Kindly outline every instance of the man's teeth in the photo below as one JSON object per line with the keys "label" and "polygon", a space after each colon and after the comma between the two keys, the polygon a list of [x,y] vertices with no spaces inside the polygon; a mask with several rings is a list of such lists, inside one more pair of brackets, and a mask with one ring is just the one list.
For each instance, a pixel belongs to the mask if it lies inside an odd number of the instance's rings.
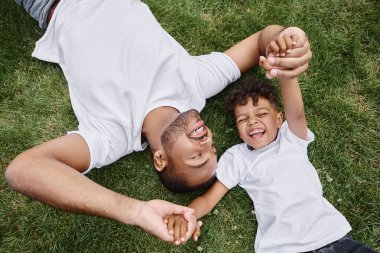
{"label": "man's teeth", "polygon": [[192,132],[192,134],[193,136],[198,134],[202,132],[203,130],[204,132],[204,126],[202,126]]}

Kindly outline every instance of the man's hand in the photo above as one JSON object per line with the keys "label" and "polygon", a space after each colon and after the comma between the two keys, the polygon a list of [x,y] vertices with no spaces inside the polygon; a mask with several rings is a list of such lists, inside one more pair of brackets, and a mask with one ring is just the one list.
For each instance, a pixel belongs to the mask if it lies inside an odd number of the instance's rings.
{"label": "man's hand", "polygon": [[[297,27],[288,27],[281,32],[276,42],[271,42],[267,47],[267,53],[266,57],[260,57],[260,64],[267,72],[267,76],[271,78],[275,77],[283,79],[289,79],[297,77],[301,74],[308,68],[309,62],[312,56],[309,42],[306,35],[303,30]],[[278,55],[271,53],[276,46],[278,46],[280,54]],[[288,48],[290,44],[289,38],[291,38],[292,44],[292,48]]]}
{"label": "man's hand", "polygon": [[194,210],[190,208],[178,205],[173,204],[169,202],[161,200],[150,200],[152,201],[142,202],[138,212],[136,214],[136,224],[149,233],[164,241],[173,243],[174,239],[173,235],[168,232],[167,224],[164,221],[164,217],[175,214],[182,214],[186,221],[187,221],[189,230],[194,230],[196,226],[196,220],[193,216]]}
{"label": "man's hand", "polygon": [[[165,217],[164,221],[167,225],[168,230],[170,234],[174,236],[174,243],[177,245],[187,242],[188,239],[192,236],[194,241],[197,241],[200,235],[200,227],[202,226],[202,222],[200,221],[196,222],[196,217],[193,215],[191,215],[192,222],[188,222],[188,220],[182,215],[171,215],[166,217]],[[193,224],[197,224],[194,227]]]}

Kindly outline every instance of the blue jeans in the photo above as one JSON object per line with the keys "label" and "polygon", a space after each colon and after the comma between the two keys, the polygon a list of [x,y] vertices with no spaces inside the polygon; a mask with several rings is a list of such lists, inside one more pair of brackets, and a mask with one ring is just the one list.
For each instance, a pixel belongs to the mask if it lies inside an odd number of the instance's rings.
{"label": "blue jeans", "polygon": [[348,235],[347,235],[342,238],[336,241],[321,248],[312,251],[306,252],[304,253],[380,253],[359,242],[354,240]]}
{"label": "blue jeans", "polygon": [[20,5],[35,19],[39,22],[39,26],[43,29],[46,30],[47,26],[47,18],[49,11],[55,0],[16,0],[16,2]]}

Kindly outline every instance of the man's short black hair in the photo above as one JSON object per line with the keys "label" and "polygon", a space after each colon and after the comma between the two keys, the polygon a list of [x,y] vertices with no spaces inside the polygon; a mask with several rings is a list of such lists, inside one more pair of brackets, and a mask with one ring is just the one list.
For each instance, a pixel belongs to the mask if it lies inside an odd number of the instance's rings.
{"label": "man's short black hair", "polygon": [[169,164],[161,171],[157,171],[160,179],[164,186],[171,191],[178,193],[185,193],[192,192],[198,190],[203,190],[209,188],[215,180],[217,178],[214,176],[211,178],[206,182],[202,184],[194,186],[189,186],[185,176],[178,173],[176,171],[171,163],[169,161]]}
{"label": "man's short black hair", "polygon": [[260,97],[268,100],[274,108],[278,111],[279,109],[278,97],[275,89],[273,85],[271,85],[268,81],[264,80],[254,80],[250,78],[244,78],[242,83],[236,84],[234,86],[227,94],[225,97],[225,104],[228,111],[234,115],[234,111],[237,106],[242,105],[246,105],[249,98],[252,98],[254,106],[255,104],[256,106]]}

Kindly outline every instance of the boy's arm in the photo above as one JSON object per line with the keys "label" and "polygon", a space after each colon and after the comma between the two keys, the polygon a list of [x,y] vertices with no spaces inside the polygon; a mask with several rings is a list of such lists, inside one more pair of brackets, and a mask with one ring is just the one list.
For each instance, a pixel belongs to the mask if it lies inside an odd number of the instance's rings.
{"label": "boy's arm", "polygon": [[202,217],[211,211],[221,199],[227,192],[228,188],[218,180],[216,180],[207,192],[193,200],[188,206],[189,207],[193,208],[195,211],[193,215],[198,219]]}
{"label": "boy's arm", "polygon": [[281,92],[285,114],[286,119],[288,123],[289,128],[294,134],[300,138],[305,140],[307,137],[307,124],[301,90],[300,89],[297,78],[292,79],[280,79]]}

